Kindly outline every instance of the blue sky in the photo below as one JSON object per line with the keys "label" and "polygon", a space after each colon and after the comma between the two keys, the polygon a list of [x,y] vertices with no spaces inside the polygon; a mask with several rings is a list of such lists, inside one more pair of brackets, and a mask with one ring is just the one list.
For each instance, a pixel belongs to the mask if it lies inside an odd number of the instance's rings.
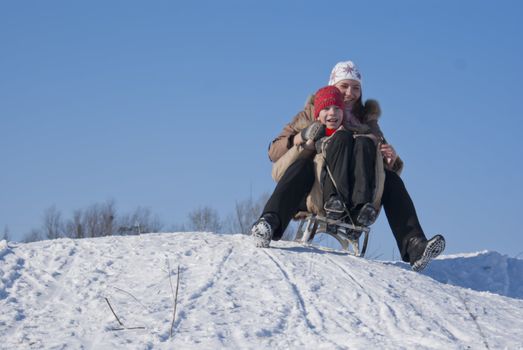
{"label": "blue sky", "polygon": [[[183,223],[192,209],[209,204],[225,216],[232,211],[235,201],[273,190],[267,145],[302,107],[307,96],[326,84],[333,64],[352,58],[363,74],[363,96],[379,100],[384,114],[380,123],[386,136],[407,164],[402,176],[410,192],[427,235],[444,233],[448,242],[447,254],[489,249],[513,256],[523,253],[523,233],[518,219],[522,205],[520,141],[523,125],[520,109],[523,53],[521,41],[523,6],[519,1],[365,1],[223,1],[187,2],[165,1],[37,1],[0,2],[0,160],[0,227],[8,226],[15,240],[40,225],[44,210],[54,204],[68,218],[73,210],[113,198],[122,213],[143,205],[152,209],[167,225]],[[371,238],[370,252],[389,259],[395,247],[385,216],[381,215]]]}

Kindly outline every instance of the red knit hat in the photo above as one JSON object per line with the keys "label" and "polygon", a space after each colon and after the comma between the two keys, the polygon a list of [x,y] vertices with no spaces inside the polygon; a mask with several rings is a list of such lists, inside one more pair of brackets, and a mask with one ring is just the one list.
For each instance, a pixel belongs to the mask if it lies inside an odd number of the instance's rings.
{"label": "red knit hat", "polygon": [[344,105],[343,100],[343,96],[341,92],[337,87],[333,86],[327,86],[318,90],[315,95],[314,104],[314,115],[316,119],[317,119],[321,110],[328,107],[333,106],[337,106],[343,110]]}

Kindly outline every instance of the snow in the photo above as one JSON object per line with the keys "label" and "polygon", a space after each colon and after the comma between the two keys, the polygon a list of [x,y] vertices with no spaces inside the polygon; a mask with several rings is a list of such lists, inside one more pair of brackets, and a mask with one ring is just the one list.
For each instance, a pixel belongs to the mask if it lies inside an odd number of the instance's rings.
{"label": "snow", "polygon": [[[485,252],[439,257],[421,274],[410,271],[405,263],[376,261],[350,256],[338,251],[328,251],[291,242],[272,242],[270,249],[256,249],[248,236],[205,233],[172,233],[76,240],[62,239],[25,244],[0,243],[0,349],[175,349],[375,349],[523,349],[523,261],[492,252]],[[176,287],[178,265],[181,269],[177,307],[172,338],[170,334],[173,312],[173,291]],[[125,327],[138,329],[117,330],[122,328],[109,308],[106,298]]]}

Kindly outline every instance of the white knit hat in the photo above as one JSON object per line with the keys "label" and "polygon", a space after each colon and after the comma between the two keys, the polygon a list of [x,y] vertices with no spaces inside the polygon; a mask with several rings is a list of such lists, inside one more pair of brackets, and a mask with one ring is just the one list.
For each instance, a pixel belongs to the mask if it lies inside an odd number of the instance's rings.
{"label": "white knit hat", "polygon": [[344,61],[336,64],[332,70],[329,81],[328,85],[334,85],[338,82],[342,80],[350,79],[358,81],[361,85],[362,81],[361,75],[355,64],[351,61]]}

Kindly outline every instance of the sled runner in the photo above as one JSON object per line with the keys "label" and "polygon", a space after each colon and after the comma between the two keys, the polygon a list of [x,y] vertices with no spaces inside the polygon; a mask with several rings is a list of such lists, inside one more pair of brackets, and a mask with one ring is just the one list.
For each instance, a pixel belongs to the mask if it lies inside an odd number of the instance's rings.
{"label": "sled runner", "polygon": [[[353,256],[364,257],[366,251],[370,232],[370,227],[358,226],[339,220],[330,219],[324,216],[303,212],[296,215],[300,222],[295,237],[295,241],[305,244],[311,244],[314,238],[317,233],[324,233],[330,235],[339,242],[343,249]],[[363,242],[360,250],[360,238],[363,233]]]}

